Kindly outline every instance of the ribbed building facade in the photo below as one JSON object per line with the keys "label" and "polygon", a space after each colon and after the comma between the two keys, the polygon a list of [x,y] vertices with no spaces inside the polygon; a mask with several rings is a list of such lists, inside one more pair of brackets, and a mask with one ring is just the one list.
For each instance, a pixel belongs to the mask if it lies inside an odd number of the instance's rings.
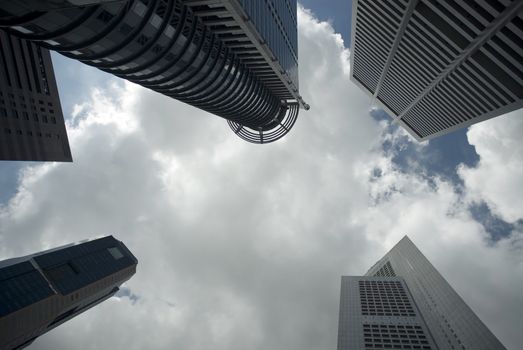
{"label": "ribbed building facade", "polygon": [[137,260],[124,244],[110,236],[102,238],[58,248],[28,256],[0,261],[0,350],[21,349],[31,344],[36,338],[111,297],[119,290],[119,286],[133,276],[136,272]]}
{"label": "ribbed building facade", "polygon": [[67,135],[51,59],[49,51],[34,44],[0,30],[0,160],[39,161],[72,161]]}
{"label": "ribbed building facade", "polygon": [[267,143],[279,139],[291,129],[297,117],[300,106],[307,108],[298,91],[296,1],[202,0],[128,0],[102,3],[83,7],[72,6],[37,12],[24,12],[23,8],[3,4],[3,26],[15,35],[62,54],[227,119],[233,131],[245,140],[256,143]]}
{"label": "ribbed building facade", "polygon": [[341,288],[338,340],[338,350],[414,349],[431,350],[501,350],[505,348],[495,336],[477,316],[412,242],[406,235],[363,276],[342,276]]}
{"label": "ribbed building facade", "polygon": [[436,0],[353,0],[352,25],[351,79],[373,98],[373,103],[382,108],[419,141],[426,140],[523,107],[523,1],[517,0],[468,1]]}

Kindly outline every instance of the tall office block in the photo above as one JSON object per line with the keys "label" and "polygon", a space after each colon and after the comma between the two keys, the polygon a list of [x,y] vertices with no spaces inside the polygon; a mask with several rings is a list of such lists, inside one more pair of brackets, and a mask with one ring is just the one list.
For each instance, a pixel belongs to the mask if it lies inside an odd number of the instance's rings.
{"label": "tall office block", "polygon": [[505,348],[410,240],[407,235],[398,243],[363,276],[342,276],[338,339],[338,350],[403,349],[444,350],[448,349],[465,350],[496,350]]}
{"label": "tall office block", "polygon": [[48,50],[0,30],[0,160],[53,161],[72,161],[71,155],[52,64]]}
{"label": "tall office block", "polygon": [[[298,84],[296,0],[261,1],[249,0],[136,0],[105,2],[90,0],[81,0],[90,3],[97,2],[101,4],[88,6],[72,6],[77,0],[60,0],[56,6],[50,1],[43,2],[59,8],[33,12],[27,4],[37,0],[16,0],[1,6],[0,25],[10,28],[10,32],[52,50],[202,109],[228,120],[230,126],[237,135],[252,143],[268,143],[281,138],[294,126],[300,106],[308,108],[299,94]],[[62,6],[68,2],[72,4],[68,7]]]}
{"label": "tall office block", "polygon": [[38,337],[79,314],[113,296],[118,290],[120,285],[131,277],[136,271],[137,260],[123,243],[110,236],[103,238],[62,247],[24,257],[11,259],[0,262],[0,350],[21,349],[30,344]]}
{"label": "tall office block", "polygon": [[351,79],[361,88],[373,97],[373,102],[382,108],[420,142],[523,107],[523,2],[519,0],[486,1],[416,0],[353,0],[352,25]]}

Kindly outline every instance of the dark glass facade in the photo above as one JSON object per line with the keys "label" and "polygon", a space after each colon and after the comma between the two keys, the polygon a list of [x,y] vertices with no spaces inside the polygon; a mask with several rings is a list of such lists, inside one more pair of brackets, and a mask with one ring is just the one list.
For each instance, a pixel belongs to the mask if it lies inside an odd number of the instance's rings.
{"label": "dark glass facade", "polygon": [[22,348],[30,344],[35,338],[110,297],[118,291],[118,287],[135,273],[137,260],[123,243],[110,236],[103,238],[59,248],[25,257],[7,260],[0,263],[0,349]]}
{"label": "dark glass facade", "polygon": [[[137,260],[130,252],[126,252],[119,242],[112,237],[107,237],[83,244],[76,245],[38,256],[33,258],[38,265],[45,276],[51,283],[56,291],[64,295],[86,286],[96,281],[113,274],[127,267],[137,264]],[[119,254],[116,259],[111,251],[116,249]]]}
{"label": "dark glass facade", "polygon": [[47,281],[35,267],[29,262],[25,261],[11,266],[0,268],[0,318],[50,296],[54,294]]}
{"label": "dark glass facade", "polygon": [[69,145],[49,51],[28,41],[24,40],[0,30],[0,160],[51,161],[72,161]]}
{"label": "dark glass facade", "polygon": [[[251,15],[256,29],[246,26],[238,11],[244,11],[239,2],[233,1],[129,0],[84,7],[74,7],[28,14],[5,20],[12,33],[52,50],[202,109],[228,120],[235,133],[251,142],[264,143],[274,141],[287,133],[297,119],[297,109],[294,105],[304,104],[298,93],[297,78],[296,1],[272,2],[259,2],[265,6],[246,1],[242,4]],[[265,38],[270,54],[265,52],[256,38],[261,35]]]}

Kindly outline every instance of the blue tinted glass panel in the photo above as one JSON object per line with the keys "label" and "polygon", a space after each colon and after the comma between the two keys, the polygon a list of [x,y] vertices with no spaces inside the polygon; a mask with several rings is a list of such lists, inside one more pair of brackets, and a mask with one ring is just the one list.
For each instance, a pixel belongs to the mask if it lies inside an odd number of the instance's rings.
{"label": "blue tinted glass panel", "polygon": [[43,277],[33,266],[30,262],[24,262],[5,267],[0,269],[0,317],[4,316],[15,311],[39,301],[54,294],[47,282]]}

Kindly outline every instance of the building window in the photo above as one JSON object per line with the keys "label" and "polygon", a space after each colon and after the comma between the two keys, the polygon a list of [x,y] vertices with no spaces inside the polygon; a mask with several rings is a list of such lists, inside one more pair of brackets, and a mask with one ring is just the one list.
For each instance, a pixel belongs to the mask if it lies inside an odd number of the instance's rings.
{"label": "building window", "polygon": [[359,281],[359,290],[362,316],[407,316],[412,317],[416,315],[412,305],[401,282],[397,281]]}
{"label": "building window", "polygon": [[382,266],[374,275],[374,276],[391,277],[395,277],[396,275],[390,263],[391,262],[386,261],[388,262]]}
{"label": "building window", "polygon": [[101,10],[103,11],[97,16],[98,19],[104,23],[107,23],[115,16],[109,12],[105,10]]}
{"label": "building window", "polygon": [[[385,348],[396,349],[417,349],[428,350],[432,349],[428,340],[423,331],[421,326],[417,325],[411,325],[371,324],[363,324],[363,329],[365,349],[381,349]],[[420,331],[420,333],[415,333],[413,330]]]}
{"label": "building window", "polygon": [[121,251],[116,247],[110,247],[112,248],[108,248],[109,253],[112,255],[115,260],[122,258],[123,258],[123,255]]}

